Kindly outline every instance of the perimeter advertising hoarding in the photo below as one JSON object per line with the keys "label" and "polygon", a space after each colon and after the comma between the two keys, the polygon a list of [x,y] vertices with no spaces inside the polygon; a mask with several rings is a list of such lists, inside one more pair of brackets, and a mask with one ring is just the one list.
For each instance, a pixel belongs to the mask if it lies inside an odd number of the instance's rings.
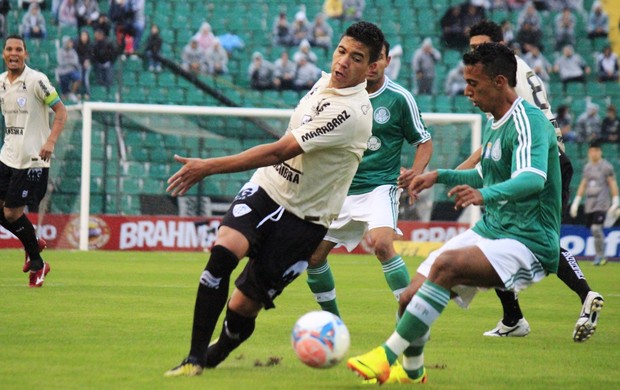
{"label": "perimeter advertising hoarding", "polygon": [[[89,249],[120,250],[178,251],[200,251],[207,250],[213,245],[220,219],[215,217],[210,219],[160,216],[119,216],[104,215],[91,216],[89,226]],[[400,221],[399,226],[403,233],[402,240],[395,242],[398,252],[406,256],[418,255],[424,256],[452,237],[467,229],[467,225],[453,222],[432,222],[426,223],[410,221]],[[38,234],[47,241],[49,248],[68,249],[78,249],[79,217],[74,215],[49,215],[45,216],[45,222],[39,229]],[[587,227],[571,225],[562,225],[561,242],[563,247],[573,251],[576,257],[590,257],[594,255],[593,239]],[[620,228],[605,229],[608,258],[620,258]],[[0,226],[0,248],[21,248],[21,243],[10,233]],[[367,243],[363,242],[355,249],[353,253],[373,253]]]}

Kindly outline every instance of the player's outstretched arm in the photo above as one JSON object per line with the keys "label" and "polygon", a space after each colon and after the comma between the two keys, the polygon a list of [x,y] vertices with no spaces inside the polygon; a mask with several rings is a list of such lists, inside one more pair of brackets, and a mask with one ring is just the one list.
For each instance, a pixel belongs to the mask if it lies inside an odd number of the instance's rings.
{"label": "player's outstretched arm", "polygon": [[438,172],[436,171],[432,171],[417,176],[412,180],[408,188],[408,192],[413,202],[417,199],[420,192],[433,186],[437,182]]}
{"label": "player's outstretched arm", "polygon": [[423,173],[427,166],[430,161],[433,151],[433,147],[432,140],[428,140],[427,142],[419,144],[417,148],[413,164],[411,169],[407,169],[401,168],[400,175],[398,178],[398,187],[407,189],[409,185],[414,177]]}
{"label": "player's outstretched arm", "polygon": [[175,160],[183,165],[175,174],[168,179],[168,186],[166,191],[171,193],[172,196],[178,196],[183,195],[195,184],[206,177],[211,175],[223,173],[239,172],[280,163],[303,153],[303,150],[295,138],[291,134],[287,134],[279,140],[275,142],[256,146],[238,154],[229,156],[204,159],[183,157],[175,155]]}

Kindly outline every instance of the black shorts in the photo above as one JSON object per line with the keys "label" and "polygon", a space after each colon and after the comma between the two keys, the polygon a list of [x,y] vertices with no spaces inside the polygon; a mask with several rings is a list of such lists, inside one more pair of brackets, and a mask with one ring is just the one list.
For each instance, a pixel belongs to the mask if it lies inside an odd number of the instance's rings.
{"label": "black shorts", "polygon": [[560,150],[560,156],[559,156],[561,172],[562,186],[561,198],[562,204],[562,216],[565,216],[570,206],[570,185],[573,175],[573,167],[570,160],[566,154]]}
{"label": "black shorts", "polygon": [[37,211],[39,204],[46,192],[49,172],[49,168],[40,168],[18,169],[12,168],[1,162],[0,163],[0,199],[4,201],[4,207],[11,208],[17,208],[28,205],[31,211]]}
{"label": "black shorts", "polygon": [[326,227],[306,221],[285,210],[270,198],[263,189],[252,183],[247,183],[241,190],[224,216],[221,224],[236,230],[243,234],[249,242],[250,246],[247,264],[235,282],[236,287],[247,296],[264,304],[266,310],[275,307],[273,301],[282,291],[289,284],[307,268],[307,261],[324,237],[327,231]]}
{"label": "black shorts", "polygon": [[592,226],[593,225],[602,225],[604,222],[606,216],[606,212],[600,211],[595,211],[597,212],[587,213],[585,214],[586,224],[588,228]]}

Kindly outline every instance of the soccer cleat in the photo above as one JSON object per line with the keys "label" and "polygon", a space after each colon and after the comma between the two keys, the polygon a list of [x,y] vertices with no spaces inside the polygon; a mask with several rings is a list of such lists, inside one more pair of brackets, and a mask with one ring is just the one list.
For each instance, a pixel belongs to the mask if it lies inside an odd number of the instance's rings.
{"label": "soccer cleat", "polygon": [[607,259],[603,257],[604,258],[595,258],[594,262],[593,263],[594,266],[602,266],[606,265],[608,261]]}
{"label": "soccer cleat", "polygon": [[42,287],[46,276],[51,270],[50,264],[44,261],[44,266],[40,269],[36,271],[30,271],[29,276],[29,287],[34,288]]}
{"label": "soccer cleat", "polygon": [[380,346],[365,354],[348,359],[347,364],[347,368],[357,373],[358,375],[367,380],[376,379],[378,383],[382,384],[386,382],[390,375],[390,366],[384,347]]}
{"label": "soccer cleat", "polygon": [[590,291],[587,296],[582,307],[580,315],[576,323],[573,335],[573,340],[576,342],[585,342],[593,335],[596,329],[600,313],[604,304],[604,298],[598,293]]}
{"label": "soccer cleat", "polygon": [[[390,373],[388,378],[384,384],[414,384],[418,383],[423,384],[427,382],[427,373],[425,367],[422,375],[418,378],[414,379],[410,378],[401,364],[397,361],[390,367]],[[364,380],[363,383],[366,384],[375,384],[379,382],[376,378],[374,379]]]}
{"label": "soccer cleat", "polygon": [[200,364],[196,358],[190,356],[185,359],[177,366],[171,369],[164,373],[165,377],[193,376],[197,376],[201,374],[203,370],[203,368]]}
{"label": "soccer cleat", "polygon": [[495,337],[522,337],[527,336],[530,332],[530,328],[529,324],[525,318],[521,318],[517,323],[517,324],[511,327],[507,326],[500,320],[495,328],[483,333],[484,336]]}
{"label": "soccer cleat", "polygon": [[[30,260],[28,254],[29,253],[25,253],[25,260],[22,271],[25,273],[29,271],[30,265]],[[38,242],[39,251],[42,252],[47,246],[47,244],[45,240],[41,238],[38,238],[37,242]]]}

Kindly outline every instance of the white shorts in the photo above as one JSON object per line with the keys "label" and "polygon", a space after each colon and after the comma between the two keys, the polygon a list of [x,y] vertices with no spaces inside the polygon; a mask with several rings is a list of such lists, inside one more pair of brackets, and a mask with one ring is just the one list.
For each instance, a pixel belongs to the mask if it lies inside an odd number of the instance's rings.
{"label": "white shorts", "polygon": [[[418,268],[417,272],[427,277],[434,262],[439,255],[445,251],[470,246],[476,246],[483,252],[487,259],[500,277],[504,284],[504,289],[517,292],[543,279],[546,275],[542,265],[531,251],[522,243],[513,239],[487,239],[469,229],[446,242],[442,247],[430,253],[428,257]],[[459,285],[452,288],[453,292],[457,294],[455,300],[461,307],[468,307],[473,298],[478,291],[487,289],[476,287]]]}
{"label": "white shorts", "polygon": [[368,193],[356,195],[351,195],[347,196],[337,219],[332,222],[324,239],[328,241],[336,243],[336,246],[345,246],[350,253],[361,241],[368,230],[381,227],[391,227],[397,234],[402,235],[402,232],[397,227],[399,203],[399,199],[402,189],[398,189],[396,185],[382,185]]}

